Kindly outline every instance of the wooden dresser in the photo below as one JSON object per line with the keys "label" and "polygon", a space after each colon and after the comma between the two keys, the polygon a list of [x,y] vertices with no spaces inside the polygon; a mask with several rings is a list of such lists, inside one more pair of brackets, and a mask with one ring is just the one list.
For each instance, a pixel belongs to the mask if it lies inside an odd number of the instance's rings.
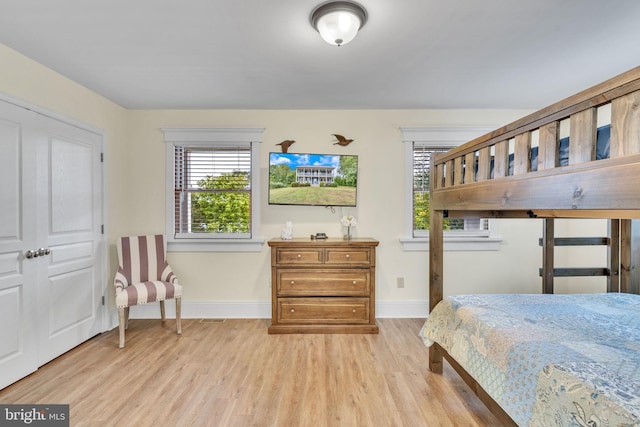
{"label": "wooden dresser", "polygon": [[271,248],[272,321],[268,330],[269,334],[284,333],[378,333],[375,316],[375,272],[376,248],[379,242],[370,238],[312,240],[308,238],[296,238],[292,240],[271,239],[268,243]]}

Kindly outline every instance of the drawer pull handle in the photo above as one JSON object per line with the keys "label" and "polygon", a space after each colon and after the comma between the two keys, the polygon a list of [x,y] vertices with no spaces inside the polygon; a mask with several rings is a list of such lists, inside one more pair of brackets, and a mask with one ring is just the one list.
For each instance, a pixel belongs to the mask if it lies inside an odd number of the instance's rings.
{"label": "drawer pull handle", "polygon": [[299,260],[301,258],[301,254],[298,254],[297,257]]}
{"label": "drawer pull handle", "polygon": [[295,284],[295,281],[293,280],[291,280],[290,284],[293,285]]}
{"label": "drawer pull handle", "polygon": [[294,313],[296,311],[293,309],[291,309],[291,313]]}
{"label": "drawer pull handle", "polygon": [[353,280],[353,281],[354,286],[357,282],[356,280]]}
{"label": "drawer pull handle", "polygon": [[356,313],[356,309],[353,309],[352,312],[355,313]]}
{"label": "drawer pull handle", "polygon": [[346,254],[346,257],[347,259],[351,257],[350,256],[349,254]]}

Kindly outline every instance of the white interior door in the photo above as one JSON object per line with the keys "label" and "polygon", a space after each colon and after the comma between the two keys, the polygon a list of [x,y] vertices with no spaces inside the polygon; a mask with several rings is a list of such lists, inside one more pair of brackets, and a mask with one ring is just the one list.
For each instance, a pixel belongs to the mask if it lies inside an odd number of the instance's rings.
{"label": "white interior door", "polygon": [[45,363],[101,332],[102,304],[102,189],[101,136],[57,121],[50,124],[47,120],[45,136],[39,141],[38,154],[38,221],[38,249],[45,249],[45,258],[39,260],[39,290],[42,312],[47,314],[47,327],[41,329],[41,364]]}
{"label": "white interior door", "polygon": [[[3,179],[14,179],[1,187],[3,203],[0,209],[0,279],[0,321],[9,322],[17,328],[0,328],[0,389],[102,331],[103,257],[102,230],[102,189],[101,136],[66,123],[0,101],[0,148],[3,160],[8,154],[17,159],[14,166],[0,173]],[[15,365],[20,374],[7,374]]]}
{"label": "white interior door", "polygon": [[8,117],[5,104],[0,102],[0,187],[0,279],[0,389],[37,369],[37,316],[35,312],[37,295],[36,286],[36,271],[24,256],[25,252],[36,244],[36,234],[34,226],[24,227],[25,222],[35,224],[35,197],[23,197],[23,193],[36,194],[36,168],[34,163],[24,165],[23,158],[35,156],[35,146],[24,144],[25,131],[22,124],[27,112],[15,112]]}

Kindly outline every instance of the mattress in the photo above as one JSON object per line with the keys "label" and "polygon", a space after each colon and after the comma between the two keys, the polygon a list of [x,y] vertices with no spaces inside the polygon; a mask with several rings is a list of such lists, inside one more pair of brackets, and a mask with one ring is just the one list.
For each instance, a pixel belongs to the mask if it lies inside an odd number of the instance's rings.
{"label": "mattress", "polygon": [[601,294],[555,295],[468,295],[447,297],[436,306],[419,332],[427,347],[437,341],[520,426],[640,426],[640,296],[616,293]]}

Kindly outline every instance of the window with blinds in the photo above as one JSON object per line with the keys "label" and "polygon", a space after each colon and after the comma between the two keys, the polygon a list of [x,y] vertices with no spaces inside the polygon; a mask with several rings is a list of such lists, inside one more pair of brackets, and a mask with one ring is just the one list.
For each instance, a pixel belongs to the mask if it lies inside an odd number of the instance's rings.
{"label": "window with blinds", "polygon": [[[414,237],[419,237],[428,236],[430,220],[430,200],[429,193],[431,162],[432,158],[435,154],[448,151],[451,147],[436,147],[413,143],[413,233]],[[445,229],[458,234],[475,234],[488,232],[489,226],[487,219],[445,219]]]}
{"label": "window with blinds", "polygon": [[224,237],[251,237],[251,159],[251,146],[230,147],[222,146],[182,145],[175,144],[174,149],[174,198],[175,238],[185,238],[204,237],[209,238]]}

